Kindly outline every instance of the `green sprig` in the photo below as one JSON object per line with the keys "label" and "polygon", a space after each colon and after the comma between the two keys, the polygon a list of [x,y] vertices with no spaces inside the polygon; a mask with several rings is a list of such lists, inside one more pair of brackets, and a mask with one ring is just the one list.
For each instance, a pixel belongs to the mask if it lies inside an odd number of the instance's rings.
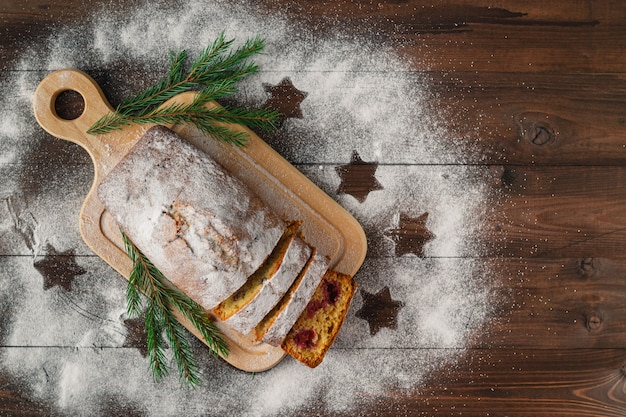
{"label": "green sprig", "polygon": [[[190,70],[186,71],[187,51],[171,53],[168,73],[165,78],[143,91],[122,101],[113,112],[103,116],[86,131],[91,134],[108,133],[131,124],[171,124],[188,123],[194,125],[200,130],[216,139],[233,145],[242,146],[246,144],[247,133],[229,127],[223,124],[238,124],[267,131],[276,128],[279,118],[279,112],[269,109],[259,109],[255,110],[223,107],[211,108],[205,107],[208,102],[218,100],[236,92],[236,83],[245,77],[258,71],[258,66],[249,60],[252,56],[262,51],[265,42],[259,38],[250,39],[234,50],[230,50],[234,40],[226,40],[223,33],[192,63]],[[174,104],[162,107],[165,102],[177,95],[189,91],[198,92],[191,104]]]}
{"label": "green sprig", "polygon": [[127,312],[130,318],[141,316],[142,302],[141,292],[145,294],[147,301],[145,311],[145,325],[150,366],[154,377],[157,381],[168,375],[169,371],[166,354],[166,339],[172,351],[172,356],[177,365],[181,383],[187,383],[191,386],[200,385],[200,372],[193,356],[192,347],[186,336],[185,328],[177,321],[173,311],[177,309],[200,333],[211,351],[216,355],[228,356],[228,347],[220,331],[210,319],[205,310],[188,296],[171,284],[146,256],[135,246],[126,234],[122,232],[125,248],[133,264],[127,287]]}

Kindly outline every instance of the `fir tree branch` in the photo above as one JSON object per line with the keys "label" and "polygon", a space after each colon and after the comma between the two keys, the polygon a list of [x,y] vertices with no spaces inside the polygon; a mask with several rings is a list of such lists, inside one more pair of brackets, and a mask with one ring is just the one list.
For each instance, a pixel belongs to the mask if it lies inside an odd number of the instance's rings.
{"label": "fir tree branch", "polygon": [[201,314],[202,310],[200,306],[185,294],[179,291],[165,294],[171,304],[181,306],[180,311],[201,334],[203,338],[215,356],[220,355],[226,357],[228,354],[228,348],[217,327],[209,318],[207,314]]}
{"label": "fir tree branch", "polygon": [[123,235],[126,252],[127,252],[133,261],[133,268],[129,277],[129,281],[126,292],[127,300],[127,313],[129,317],[139,317],[141,314],[141,300],[139,288],[143,288],[144,286],[142,279],[145,273],[143,268],[145,264],[135,261],[138,257],[133,246],[125,235]]}
{"label": "fir tree branch", "polygon": [[195,125],[199,130],[215,139],[232,145],[243,146],[247,144],[247,135],[243,132],[235,130],[223,124],[240,124],[264,130],[274,128],[274,113],[266,110],[251,110],[232,109],[221,107],[208,108],[204,106],[204,98],[199,96],[191,104],[173,104],[142,115],[132,115],[124,116],[113,113],[105,122],[119,125],[136,124],[174,124],[189,123]]}
{"label": "fir tree branch", "polygon": [[[230,50],[234,40],[227,40],[222,33],[191,65],[190,71],[186,71],[187,52],[183,51],[170,55],[170,63],[167,76],[152,86],[139,93],[122,101],[115,111],[103,116],[86,131],[91,134],[101,134],[125,127],[130,124],[170,124],[189,123],[194,125],[204,133],[214,136],[220,141],[239,146],[245,145],[246,134],[225,126],[217,127],[220,123],[235,123],[263,130],[275,130],[279,117],[279,113],[269,109],[252,110],[241,108],[226,109],[220,112],[200,110],[210,101],[218,100],[236,92],[236,83],[243,78],[258,71],[258,66],[249,60],[252,56],[261,52],[265,43],[259,38],[250,39],[233,51]],[[198,91],[196,99],[188,106],[173,105],[162,108],[163,103],[181,93],[189,91]]]}
{"label": "fir tree branch", "polygon": [[192,348],[186,337],[185,331],[183,327],[176,319],[172,311],[164,305],[163,314],[165,325],[165,333],[173,353],[174,358],[176,362],[179,373],[179,379],[195,387],[200,384],[199,372],[193,354]]}
{"label": "fir tree branch", "polygon": [[148,303],[145,313],[145,327],[147,335],[147,346],[152,373],[155,380],[159,381],[169,373],[165,354],[165,343],[163,337],[162,311],[159,310],[154,303]]}
{"label": "fir tree branch", "polygon": [[210,319],[207,313],[202,307],[181,291],[172,285],[154,265],[139,250],[131,241],[126,234],[122,233],[125,248],[133,264],[127,288],[128,313],[131,318],[140,316],[141,305],[140,290],[144,293],[147,299],[147,305],[145,311],[145,324],[150,364],[155,380],[160,380],[169,373],[165,353],[165,345],[164,332],[170,346],[174,360],[177,364],[180,381],[196,387],[200,382],[200,373],[194,358],[191,343],[187,340],[184,327],[177,321],[173,311],[174,307],[180,311],[200,333],[211,351],[216,355],[228,356],[228,347],[220,331]]}

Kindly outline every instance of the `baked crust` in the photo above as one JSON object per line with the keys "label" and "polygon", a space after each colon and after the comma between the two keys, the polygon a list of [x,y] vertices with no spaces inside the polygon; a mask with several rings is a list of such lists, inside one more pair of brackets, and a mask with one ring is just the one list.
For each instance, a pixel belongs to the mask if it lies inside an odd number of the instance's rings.
{"label": "baked crust", "polygon": [[248,276],[254,272],[273,249],[285,229],[286,225],[255,193],[205,153],[196,148],[165,127],[157,126],[149,129],[98,187],[98,197],[132,241],[174,285],[192,296],[206,309],[210,309],[229,296],[245,283]]}

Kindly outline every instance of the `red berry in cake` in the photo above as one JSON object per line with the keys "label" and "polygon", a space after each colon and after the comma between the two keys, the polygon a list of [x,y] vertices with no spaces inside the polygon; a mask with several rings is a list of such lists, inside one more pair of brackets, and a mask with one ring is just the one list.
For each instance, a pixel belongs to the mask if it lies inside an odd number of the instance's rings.
{"label": "red berry in cake", "polygon": [[322,300],[318,300],[312,299],[309,303],[306,308],[307,317],[311,319],[316,315],[317,311],[325,307],[326,303]]}
{"label": "red berry in cake", "polygon": [[311,349],[315,348],[318,344],[313,340],[316,338],[316,334],[315,330],[308,328],[303,328],[305,329],[300,329],[294,338],[294,342],[299,348],[304,349]]}
{"label": "red berry in cake", "polygon": [[333,280],[325,280],[323,284],[323,288],[324,298],[326,302],[330,305],[334,305],[341,296],[341,286],[337,281]]}

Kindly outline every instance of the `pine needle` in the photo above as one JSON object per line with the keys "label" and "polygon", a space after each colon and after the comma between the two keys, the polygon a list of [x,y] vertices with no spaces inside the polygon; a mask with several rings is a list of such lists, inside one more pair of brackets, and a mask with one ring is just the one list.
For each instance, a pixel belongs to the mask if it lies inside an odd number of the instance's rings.
{"label": "pine needle", "polygon": [[200,333],[211,351],[216,355],[228,356],[228,348],[220,331],[211,320],[204,309],[184,293],[172,285],[144,254],[134,245],[126,234],[122,232],[125,248],[133,264],[127,287],[127,309],[129,317],[140,317],[142,303],[140,292],[144,293],[147,299],[145,311],[145,325],[150,365],[154,377],[157,381],[168,375],[169,371],[165,354],[166,348],[164,334],[171,349],[173,358],[177,365],[180,381],[191,386],[200,385],[200,373],[184,328],[177,320],[173,312],[174,308],[180,311]]}
{"label": "pine needle", "polygon": [[[141,92],[122,101],[114,112],[104,115],[86,131],[91,134],[105,134],[132,124],[173,124],[188,123],[194,125],[204,133],[226,143],[238,146],[245,146],[247,135],[243,132],[231,128],[223,124],[238,124],[266,131],[275,129],[279,119],[279,112],[269,109],[252,110],[241,108],[232,108],[206,109],[206,103],[226,97],[237,92],[236,83],[245,77],[258,71],[258,66],[250,61],[251,57],[261,52],[265,44],[261,38],[250,39],[234,50],[230,50],[234,40],[226,40],[223,33],[191,63],[191,69],[186,70],[187,52],[171,53],[168,74],[163,79]],[[190,91],[197,92],[197,97],[191,104],[185,105],[176,104],[160,108],[165,102],[179,94]]]}

